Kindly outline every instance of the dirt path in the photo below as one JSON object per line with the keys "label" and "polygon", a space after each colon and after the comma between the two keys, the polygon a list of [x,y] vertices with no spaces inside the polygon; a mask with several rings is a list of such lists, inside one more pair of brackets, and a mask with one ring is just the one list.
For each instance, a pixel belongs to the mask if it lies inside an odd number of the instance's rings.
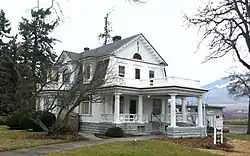
{"label": "dirt path", "polygon": [[218,150],[214,150],[202,149],[200,150],[207,151],[223,156],[250,156],[250,141],[238,140],[230,140],[229,143],[230,144],[234,146],[234,151],[236,152],[227,152]]}

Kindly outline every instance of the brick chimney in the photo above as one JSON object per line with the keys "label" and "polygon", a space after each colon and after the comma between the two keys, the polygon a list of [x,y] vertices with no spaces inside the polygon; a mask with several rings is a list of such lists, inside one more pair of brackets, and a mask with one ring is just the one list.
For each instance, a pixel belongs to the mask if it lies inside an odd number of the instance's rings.
{"label": "brick chimney", "polygon": [[85,47],[84,50],[85,52],[89,50],[91,50],[87,47]]}
{"label": "brick chimney", "polygon": [[120,36],[115,36],[112,38],[113,42],[115,42],[121,40],[123,38]]}

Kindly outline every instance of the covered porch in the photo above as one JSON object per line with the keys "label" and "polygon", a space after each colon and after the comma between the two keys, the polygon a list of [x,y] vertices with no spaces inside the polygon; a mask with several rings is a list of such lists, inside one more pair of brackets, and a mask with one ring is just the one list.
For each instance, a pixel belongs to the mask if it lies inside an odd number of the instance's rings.
{"label": "covered porch", "polygon": [[[109,92],[105,96],[105,101],[103,111],[101,115],[101,123],[112,123],[117,125],[122,124],[136,123],[142,127],[144,126],[147,131],[153,133],[153,132],[172,133],[180,132],[180,130],[184,132],[189,131],[192,129],[197,129],[200,133],[204,128],[203,105],[203,95],[206,91],[206,90],[187,88],[179,87],[173,86],[175,87],[155,88],[146,88],[142,89],[130,88],[118,87],[114,90]],[[197,99],[195,104],[197,104],[197,112],[192,112],[188,111],[187,106],[188,105],[187,100],[188,97],[193,97]],[[176,109],[176,104],[181,104],[181,109]],[[171,135],[175,137],[173,134],[168,134]]]}
{"label": "covered porch", "polygon": [[[197,103],[198,112],[189,112],[187,109],[187,98],[183,98],[178,99],[177,95],[156,96],[144,95],[139,95],[137,96],[133,95],[121,94],[115,93],[112,98],[112,95],[107,95],[104,106],[104,110],[101,116],[101,122],[122,123],[146,123],[156,121],[167,123],[171,126],[177,126],[178,123],[186,123],[190,125],[197,126],[199,122],[198,117],[199,107],[198,109],[199,104]],[[181,100],[181,110],[176,108],[177,100]],[[196,99],[200,102],[202,107],[202,97],[199,98]],[[201,122],[203,121],[203,116],[200,112]],[[170,119],[175,119],[175,121]],[[112,99],[114,100],[107,100]],[[174,96],[174,98],[171,97]],[[172,98],[172,103],[171,101]],[[201,109],[202,112],[202,108]]]}

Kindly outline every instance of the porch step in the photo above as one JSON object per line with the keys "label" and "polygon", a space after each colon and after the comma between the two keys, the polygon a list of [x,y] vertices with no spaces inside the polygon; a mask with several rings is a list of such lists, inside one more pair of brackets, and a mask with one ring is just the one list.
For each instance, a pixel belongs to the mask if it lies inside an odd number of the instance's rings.
{"label": "porch step", "polygon": [[162,132],[151,132],[152,135],[162,135],[164,133]]}

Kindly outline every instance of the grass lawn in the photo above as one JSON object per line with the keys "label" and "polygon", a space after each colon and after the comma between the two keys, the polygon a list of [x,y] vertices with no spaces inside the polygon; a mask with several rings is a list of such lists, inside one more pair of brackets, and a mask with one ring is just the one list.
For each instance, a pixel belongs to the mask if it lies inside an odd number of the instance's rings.
{"label": "grass lawn", "polygon": [[[44,133],[39,133],[31,132],[20,130],[8,130],[7,126],[0,126],[0,151],[4,151],[9,150],[23,148],[28,147],[41,145],[58,143],[63,142],[67,141],[66,140],[62,140],[58,139],[59,140],[54,139],[42,138],[42,135],[43,137]],[[32,136],[39,136],[40,135],[41,137],[35,137],[40,139],[32,139]]]}
{"label": "grass lawn", "polygon": [[237,139],[250,141],[250,135],[248,134],[236,134],[228,133],[224,135],[227,137],[229,137],[233,139]]}
{"label": "grass lawn", "polygon": [[145,141],[138,141],[134,144],[133,142],[120,142],[109,144],[98,145],[89,147],[80,148],[68,151],[47,154],[44,156],[118,156],[116,155],[123,156],[215,156],[217,155],[211,153],[202,151],[197,149],[186,147],[169,142],[165,141],[157,140],[149,140]]}

